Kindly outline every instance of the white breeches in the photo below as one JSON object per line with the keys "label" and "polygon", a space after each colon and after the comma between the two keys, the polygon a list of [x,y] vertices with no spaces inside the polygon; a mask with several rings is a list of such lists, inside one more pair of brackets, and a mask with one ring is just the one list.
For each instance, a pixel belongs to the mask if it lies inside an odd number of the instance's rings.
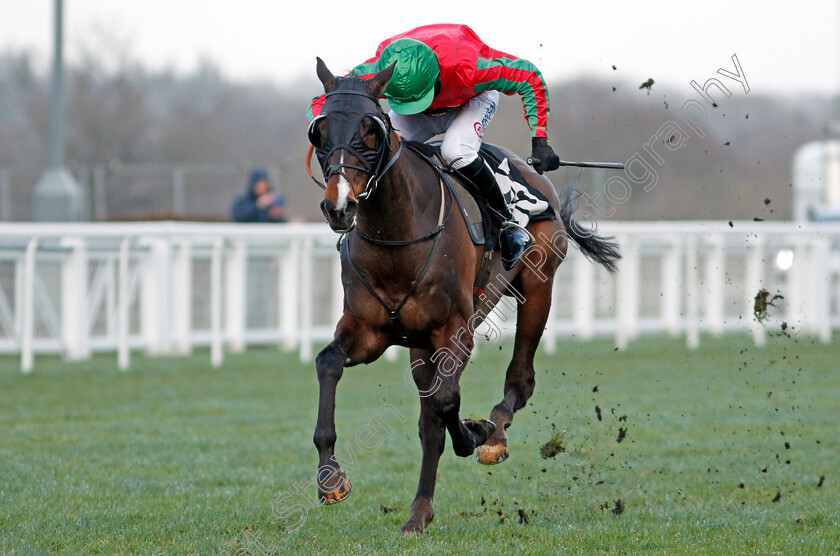
{"label": "white breeches", "polygon": [[439,115],[432,115],[423,113],[406,116],[390,111],[389,116],[393,126],[402,137],[409,140],[424,142],[437,135],[442,134],[441,154],[444,160],[456,170],[477,159],[485,130],[495,113],[499,98],[499,91],[488,90],[473,98],[462,106],[450,109]]}

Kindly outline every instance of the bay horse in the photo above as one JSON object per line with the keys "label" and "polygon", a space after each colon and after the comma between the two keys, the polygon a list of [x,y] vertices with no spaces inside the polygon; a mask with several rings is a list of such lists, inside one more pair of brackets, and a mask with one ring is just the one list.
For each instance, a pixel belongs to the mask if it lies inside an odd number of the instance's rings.
{"label": "bay horse", "polygon": [[[325,194],[320,207],[332,230],[345,234],[340,244],[344,306],[332,341],[315,357],[320,396],[314,442],[319,453],[318,490],[322,504],[342,502],[351,492],[351,482],[333,455],[337,439],[334,418],[336,389],[345,367],[375,362],[390,345],[409,347],[413,380],[420,395],[419,436],[423,450],[419,486],[402,534],[422,533],[434,518],[433,499],[438,464],[448,431],[456,456],[467,457],[478,451],[478,461],[488,464],[500,463],[508,457],[506,432],[516,412],[524,406],[535,388],[533,360],[549,314],[554,273],[565,256],[570,236],[590,258],[613,271],[619,255],[616,245],[583,230],[571,219],[572,199],[567,193],[562,204],[549,179],[533,171],[516,154],[504,152],[534,188],[544,195],[561,216],[557,219],[532,222],[528,227],[536,242],[525,255],[529,259],[506,272],[497,256],[490,271],[504,287],[488,288],[475,302],[473,286],[483,258],[483,247],[473,244],[464,219],[454,210],[452,194],[443,187],[443,176],[419,152],[405,147],[377,100],[393,73],[394,65],[367,79],[334,76],[319,57],[316,71],[326,94],[321,113],[310,125],[309,137],[324,173]],[[493,407],[488,420],[461,420],[459,380],[473,349],[473,332],[503,295],[513,293],[518,303],[514,350],[505,378],[502,401]]]}

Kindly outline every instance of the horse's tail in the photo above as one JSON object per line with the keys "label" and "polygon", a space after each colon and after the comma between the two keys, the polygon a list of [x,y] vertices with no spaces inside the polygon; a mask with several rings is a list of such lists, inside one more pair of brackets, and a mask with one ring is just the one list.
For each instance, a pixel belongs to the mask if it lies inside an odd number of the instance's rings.
{"label": "horse's tail", "polygon": [[602,237],[594,233],[594,228],[590,230],[583,227],[571,217],[577,206],[577,196],[575,190],[577,178],[567,185],[565,191],[561,193],[560,217],[566,228],[568,236],[577,244],[586,258],[603,266],[611,273],[615,273],[617,269],[617,261],[621,259],[621,255],[618,244],[610,237]]}

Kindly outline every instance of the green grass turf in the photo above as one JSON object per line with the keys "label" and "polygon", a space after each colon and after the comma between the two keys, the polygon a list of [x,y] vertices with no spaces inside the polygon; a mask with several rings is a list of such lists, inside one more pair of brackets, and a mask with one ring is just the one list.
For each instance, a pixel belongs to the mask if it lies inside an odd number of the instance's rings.
{"label": "green grass turf", "polygon": [[[130,373],[118,373],[111,355],[76,364],[40,357],[31,376],[20,376],[16,359],[0,358],[0,554],[79,553],[260,554],[273,553],[628,553],[837,553],[840,548],[840,377],[838,344],[822,345],[807,338],[776,337],[764,348],[755,348],[745,336],[704,340],[699,351],[686,351],[683,340],[644,339],[617,353],[608,341],[560,343],[557,354],[537,357],[537,392],[510,429],[511,459],[500,466],[484,467],[446,451],[442,457],[435,503],[437,514],[426,535],[408,540],[397,536],[415,491],[420,461],[416,396],[403,384],[407,358],[346,370],[336,401],[340,458],[353,446],[358,468],[347,470],[355,488],[350,499],[336,506],[307,509],[294,487],[314,478],[317,456],[312,441],[318,389],[313,366],[268,348],[229,357],[223,369],[210,369],[206,352],[187,358],[135,358]],[[462,416],[485,417],[499,399],[510,346],[484,346],[463,378]],[[377,427],[384,442],[372,454],[361,450],[354,437],[365,424]],[[549,460],[540,458],[540,446],[550,438],[553,425],[564,434],[566,451]],[[382,412],[391,433],[373,418],[385,402],[393,405],[407,420]],[[627,438],[617,443],[620,427],[627,427]],[[295,531],[288,531],[303,515],[306,519]],[[625,511],[613,513],[620,498]]]}

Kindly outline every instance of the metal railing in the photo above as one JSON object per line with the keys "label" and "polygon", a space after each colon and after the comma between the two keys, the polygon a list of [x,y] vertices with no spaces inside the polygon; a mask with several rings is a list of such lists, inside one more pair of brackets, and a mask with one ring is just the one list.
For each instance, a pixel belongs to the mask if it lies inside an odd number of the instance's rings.
{"label": "metal railing", "polygon": [[[116,159],[107,164],[72,163],[69,168],[78,182],[82,185],[85,197],[83,220],[99,221],[116,220],[139,215],[171,215],[228,218],[233,198],[243,192],[250,171],[255,164],[247,160],[223,162],[141,162],[123,163]],[[44,162],[34,162],[27,164],[0,166],[0,222],[29,221],[33,214],[32,190],[44,168]],[[268,165],[267,169],[271,183],[282,193],[286,185],[301,180],[299,161],[295,158],[294,162]]]}
{"label": "metal railing", "polygon": [[[212,365],[222,365],[226,351],[237,352],[258,344],[276,344],[280,349],[297,351],[302,361],[311,361],[317,348],[330,341],[344,302],[335,234],[322,224],[256,225],[145,222],[110,224],[0,224],[0,353],[19,354],[23,373],[33,369],[35,354],[58,353],[68,360],[86,359],[93,352],[115,352],[120,369],[128,369],[133,349],[152,354],[188,354],[196,347],[209,347]],[[750,333],[759,346],[773,330],[814,336],[830,342],[832,329],[840,326],[840,225],[739,222],[669,222],[603,223],[598,233],[616,236],[624,256],[614,277],[588,261],[572,246],[554,281],[554,301],[541,348],[552,353],[559,337],[613,336],[620,349],[641,334],[685,335],[689,348],[699,346],[700,334]],[[477,339],[510,337],[515,331],[515,303],[503,303],[476,332]],[[755,296],[762,288],[779,296],[766,321],[760,323],[753,315]]]}

